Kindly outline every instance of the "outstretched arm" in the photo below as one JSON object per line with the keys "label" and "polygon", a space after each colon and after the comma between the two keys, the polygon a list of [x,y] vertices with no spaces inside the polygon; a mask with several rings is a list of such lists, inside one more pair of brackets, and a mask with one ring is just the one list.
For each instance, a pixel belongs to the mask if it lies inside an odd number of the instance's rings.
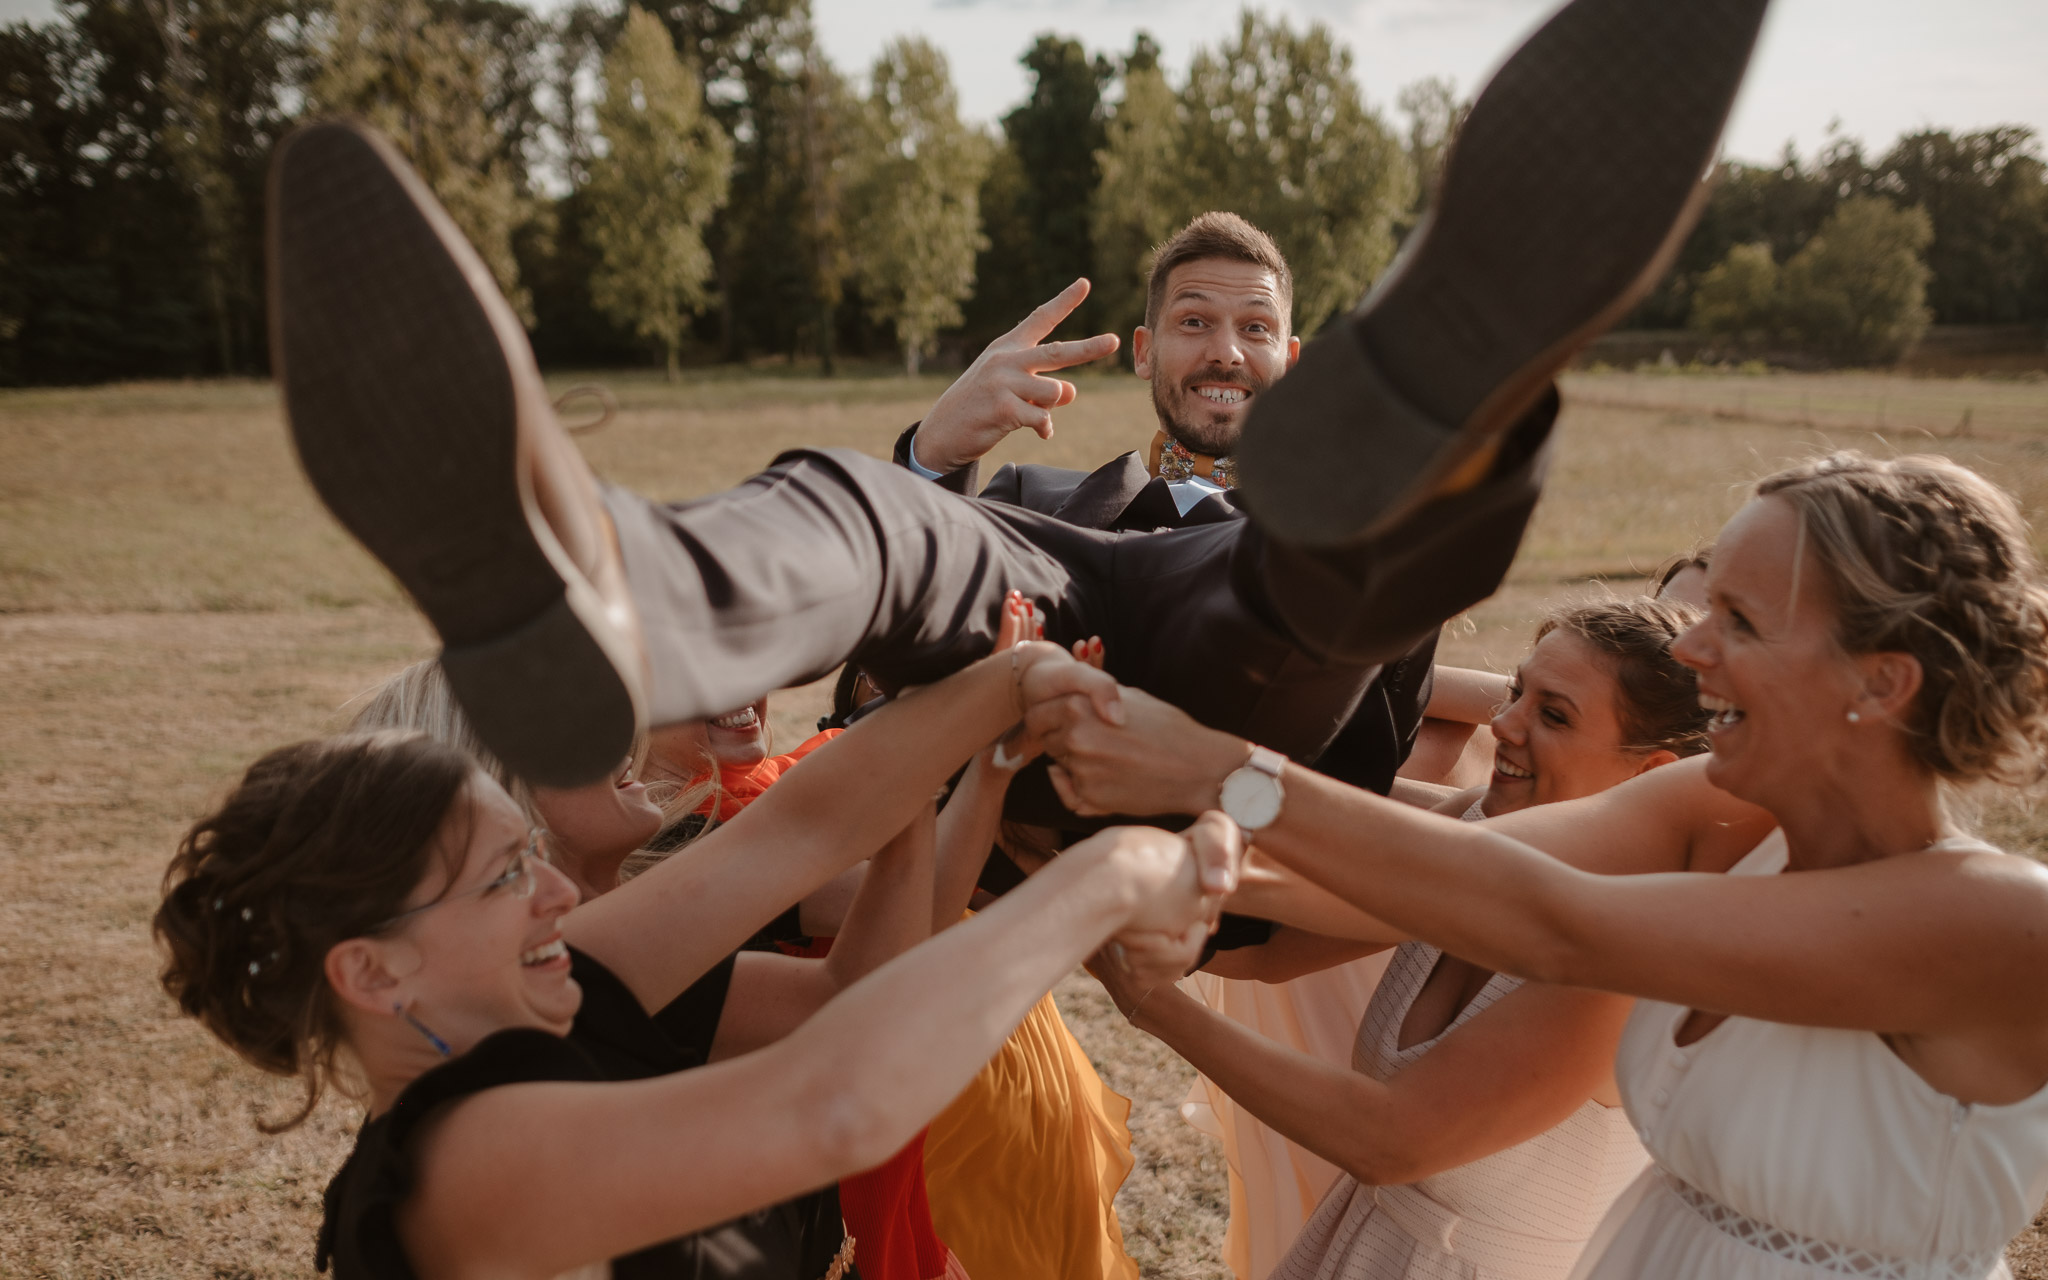
{"label": "outstretched arm", "polygon": [[783,1040],[755,1054],[658,1079],[618,1084],[527,1084],[492,1089],[456,1104],[421,1134],[414,1193],[399,1211],[400,1234],[415,1270],[422,1274],[548,1277],[714,1224],[874,1165],[891,1155],[964,1087],[1051,985],[1118,929],[1188,934],[1191,960],[1214,892],[1227,886],[1235,855],[1235,830],[1211,818],[1182,838],[1150,828],[1119,828],[1091,838],[978,917],[881,966]]}
{"label": "outstretched arm", "polygon": [[[1540,981],[1590,987],[1770,1021],[1906,1033],[1947,1033],[2040,1027],[2048,1007],[2048,872],[2024,859],[1986,853],[1933,853],[1771,877],[1686,873],[1723,872],[1773,829],[1771,815],[1712,787],[1703,757],[1659,768],[1592,797],[1538,807],[1479,824],[1426,813],[1289,765],[1281,816],[1255,835],[1261,853],[1389,924],[1476,963]],[[1172,812],[1212,804],[1223,777],[1246,757],[1250,746],[1127,690],[1125,725],[1100,724],[1060,698],[1031,713],[1062,765],[1055,778],[1069,804],[1128,812]]]}
{"label": "outstretched arm", "polygon": [[1142,1001],[1108,965],[1098,971],[1120,1008],[1136,1004],[1132,1024],[1162,1040],[1259,1120],[1369,1185],[1406,1184],[1513,1146],[1555,1126],[1595,1095],[1611,1092],[1612,1059],[1632,1001],[1578,989],[1525,984],[1452,1031],[1414,1063],[1384,1082],[1313,1057],[1258,1034],[1170,986],[1158,988]]}
{"label": "outstretched arm", "polygon": [[1434,669],[1431,695],[1425,713],[1431,718],[1477,725],[1487,724],[1501,706],[1510,700],[1510,678],[1504,674],[1474,669],[1439,665]]}
{"label": "outstretched arm", "polygon": [[719,1061],[751,1051],[782,1038],[861,977],[930,936],[929,909],[933,894],[934,816],[929,806],[869,860],[845,919],[829,954],[822,959],[795,957],[773,952],[741,951],[736,957],[730,986],[711,1045],[710,1059]]}
{"label": "outstretched arm", "polygon": [[1221,977],[1275,984],[1340,965],[1386,949],[1380,943],[1318,933],[1293,926],[1281,926],[1265,944],[1218,952],[1204,967],[1204,971]]}
{"label": "outstretched arm", "polygon": [[649,1010],[662,1007],[771,918],[833,876],[868,855],[909,822],[962,760],[980,750],[1018,718],[1020,680],[1053,689],[1069,682],[1102,698],[1104,709],[1118,715],[1114,681],[1043,642],[992,655],[931,686],[905,694],[816,751],[736,817],[625,885],[576,909],[563,922],[565,937],[616,973]]}

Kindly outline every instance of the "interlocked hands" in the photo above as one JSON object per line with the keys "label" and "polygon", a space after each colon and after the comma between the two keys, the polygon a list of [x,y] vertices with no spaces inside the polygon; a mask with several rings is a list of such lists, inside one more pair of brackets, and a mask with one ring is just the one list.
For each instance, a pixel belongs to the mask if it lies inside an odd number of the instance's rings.
{"label": "interlocked hands", "polygon": [[1118,688],[1113,704],[1104,693],[1049,682],[1027,685],[1026,730],[1055,760],[1050,777],[1062,801],[1077,814],[1194,814],[1217,807],[1221,780],[1246,760],[1247,748],[1235,738],[1206,728],[1177,708],[1137,689]]}
{"label": "interlocked hands", "polygon": [[1138,690],[1121,687],[1102,667],[1104,651],[1098,638],[1075,644],[1071,661],[1055,646],[1031,639],[1042,632],[1028,603],[1013,594],[1006,605],[1000,640],[1011,648],[1021,724],[992,749],[995,766],[1012,769],[1044,750],[1056,757],[1050,775],[1063,801],[1078,814],[1203,814],[1181,835],[1150,827],[1110,828],[1072,847],[1063,857],[1106,857],[1119,862],[1137,883],[1139,897],[1133,918],[1089,963],[1128,1018],[1158,984],[1177,979],[1195,965],[1228,895],[1236,891],[1245,854],[1242,835],[1234,822],[1214,810],[1218,779],[1243,762],[1243,744],[1204,728],[1172,706]]}

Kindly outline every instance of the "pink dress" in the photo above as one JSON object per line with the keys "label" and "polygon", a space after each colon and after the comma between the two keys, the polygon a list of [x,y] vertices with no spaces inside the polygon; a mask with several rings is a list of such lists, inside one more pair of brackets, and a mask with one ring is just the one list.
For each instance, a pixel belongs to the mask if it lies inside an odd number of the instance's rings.
{"label": "pink dress", "polygon": [[[1341,1174],[1335,1166],[1278,1133],[1232,1101],[1226,1093],[1207,1078],[1198,1076],[1180,1109],[1187,1123],[1221,1142],[1228,1166],[1229,1218],[1223,1258],[1238,1280],[1264,1280],[1285,1254],[1320,1199]],[[1338,1066],[1349,1066],[1357,1029],[1392,954],[1383,952],[1274,985],[1195,972],[1181,986],[1211,1008],[1261,1035]]]}
{"label": "pink dress", "polygon": [[[1409,1185],[1370,1187],[1345,1174],[1336,1181],[1275,1271],[1272,1280],[1564,1280],[1608,1207],[1648,1161],[1624,1111],[1588,1100],[1562,1123],[1524,1142]],[[1442,952],[1413,941],[1397,948],[1357,1036],[1352,1066],[1375,1079],[1387,1079],[1425,1055],[1440,1039],[1519,987],[1522,980],[1497,973],[1441,1034],[1403,1049],[1397,1046],[1401,1025]]]}

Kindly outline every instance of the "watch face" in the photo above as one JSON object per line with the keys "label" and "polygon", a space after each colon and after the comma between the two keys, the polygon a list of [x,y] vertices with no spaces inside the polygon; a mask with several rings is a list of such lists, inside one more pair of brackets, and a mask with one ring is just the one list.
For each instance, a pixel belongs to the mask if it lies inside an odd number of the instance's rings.
{"label": "watch face", "polygon": [[1265,773],[1249,768],[1240,768],[1225,779],[1221,792],[1221,807],[1243,830],[1254,831],[1269,825],[1279,814],[1283,794],[1278,780]]}

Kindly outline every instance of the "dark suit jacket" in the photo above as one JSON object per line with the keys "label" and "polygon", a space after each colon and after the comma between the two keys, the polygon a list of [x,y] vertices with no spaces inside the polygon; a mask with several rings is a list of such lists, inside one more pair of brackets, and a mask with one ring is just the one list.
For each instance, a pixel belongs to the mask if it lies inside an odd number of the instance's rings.
{"label": "dark suit jacket", "polygon": [[[1048,514],[1078,526],[1115,532],[1171,528],[1244,518],[1232,493],[1212,495],[1181,514],[1166,483],[1150,474],[1140,453],[1133,450],[1088,473],[1036,464],[1003,464],[978,496]],[[1401,658],[1387,665],[1365,692],[1350,721],[1311,767],[1348,783],[1385,795],[1413,746],[1430,693],[1437,633],[1433,632]],[[974,495],[980,472],[976,463],[937,481],[955,492]],[[907,467],[915,424],[896,441],[894,460]]]}
{"label": "dark suit jacket", "polygon": [[[1166,482],[1152,475],[1138,451],[1131,451],[1088,473],[1036,464],[1004,464],[978,496],[1023,507],[1084,527],[1112,531],[1135,531],[1189,526],[1245,518],[1231,492],[1208,496],[1182,515]],[[1430,693],[1438,632],[1434,631],[1395,662],[1387,664],[1363,694],[1349,721],[1310,767],[1338,779],[1384,795],[1413,747]],[[1216,951],[1264,944],[1275,928],[1270,921],[1225,912],[1199,963],[1206,964]],[[981,885],[991,892],[1002,893],[1023,878],[1006,857],[991,857]],[[936,482],[963,495],[975,495],[980,470],[977,462]],[[915,423],[897,439],[893,460],[907,468]]]}

